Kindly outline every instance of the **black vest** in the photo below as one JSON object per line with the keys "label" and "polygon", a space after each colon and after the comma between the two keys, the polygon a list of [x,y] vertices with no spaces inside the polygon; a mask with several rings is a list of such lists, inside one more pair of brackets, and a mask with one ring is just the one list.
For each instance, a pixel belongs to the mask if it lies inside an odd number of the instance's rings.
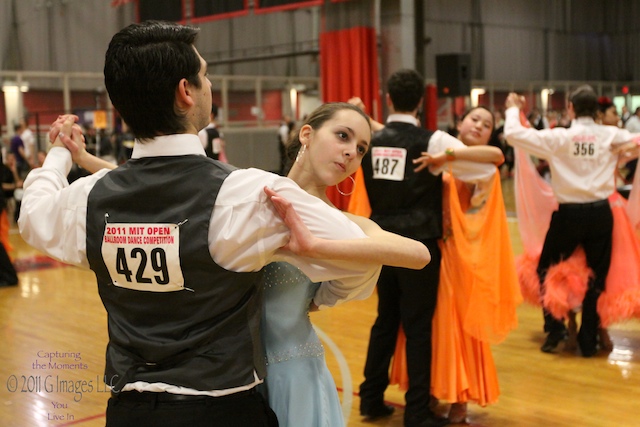
{"label": "black vest", "polygon": [[368,195],[372,211],[371,218],[385,230],[418,240],[438,238],[442,237],[442,174],[435,176],[425,169],[415,174],[412,161],[428,149],[429,140],[434,133],[408,123],[392,122],[386,124],[385,128],[373,135],[371,147],[386,147],[403,148],[407,150],[403,181],[397,181],[382,179],[373,179],[373,168],[378,166],[372,164],[371,148],[362,162],[362,166]]}
{"label": "black vest", "polygon": [[[97,182],[88,197],[87,216],[87,255],[91,268],[96,274],[100,296],[108,313],[109,343],[106,356],[105,381],[119,390],[124,384],[136,381],[159,382],[201,390],[220,390],[249,384],[254,381],[254,369],[262,379],[265,375],[264,356],[259,331],[262,302],[262,290],[258,285],[260,273],[238,273],[225,270],[212,260],[208,246],[208,231],[215,201],[222,184],[233,168],[202,156],[184,156],[135,159],[110,172]],[[186,289],[172,292],[155,292],[134,290],[114,286],[101,252],[106,224],[179,224],[179,261]],[[141,282],[136,273],[136,263],[142,262],[141,249],[136,249],[135,260],[131,259],[132,281]],[[162,277],[162,258],[148,257],[147,262],[154,262],[158,277]]]}

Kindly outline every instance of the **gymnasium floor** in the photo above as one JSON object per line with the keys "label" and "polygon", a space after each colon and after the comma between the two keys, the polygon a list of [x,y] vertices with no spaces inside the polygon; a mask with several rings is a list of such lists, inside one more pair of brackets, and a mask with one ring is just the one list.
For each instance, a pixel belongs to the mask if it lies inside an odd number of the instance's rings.
{"label": "gymnasium floor", "polygon": [[[106,315],[99,299],[92,273],[59,263],[38,253],[23,242],[14,227],[11,235],[20,281],[20,286],[0,289],[0,426],[76,426],[91,427],[104,425],[104,411],[109,394],[102,383],[105,345],[107,340]],[[518,308],[519,327],[502,343],[493,348],[501,383],[502,394],[499,403],[486,408],[469,405],[469,425],[481,427],[574,427],[627,427],[640,426],[636,408],[640,406],[640,321],[634,321],[612,327],[610,331],[615,346],[613,352],[586,359],[571,353],[545,354],[538,351],[543,339],[541,314],[539,309],[524,305]],[[361,380],[370,327],[375,319],[377,301],[375,294],[365,301],[351,302],[334,309],[311,314],[311,318],[325,344],[328,364],[338,385],[348,426],[402,426],[404,395],[393,386],[388,389],[385,399],[397,409],[390,418],[372,423],[364,423],[359,415],[357,390]],[[510,214],[510,229],[515,253],[522,251],[515,218]],[[503,184],[507,209],[513,211],[512,181],[506,179]],[[446,404],[440,404],[438,411],[446,413]]]}

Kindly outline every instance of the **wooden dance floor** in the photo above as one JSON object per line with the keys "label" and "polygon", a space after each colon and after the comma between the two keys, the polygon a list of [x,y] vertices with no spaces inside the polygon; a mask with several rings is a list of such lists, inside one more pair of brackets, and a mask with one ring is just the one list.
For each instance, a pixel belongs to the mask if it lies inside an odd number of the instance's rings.
{"label": "wooden dance floor", "polygon": [[[44,256],[26,245],[14,229],[11,238],[14,248],[13,257],[19,270],[20,284],[16,287],[0,289],[0,426],[34,427],[47,426],[104,426],[104,412],[109,394],[102,382],[107,335],[106,314],[98,296],[94,277],[91,272],[63,265]],[[483,408],[469,404],[469,425],[481,427],[640,427],[640,416],[636,412],[640,402],[640,322],[635,321],[611,327],[610,331],[614,345],[614,352],[586,359],[572,353],[545,354],[538,350],[543,341],[541,311],[523,304],[519,309],[519,327],[502,343],[493,347],[502,393],[498,404]],[[328,363],[338,386],[350,427],[379,426],[402,427],[404,395],[394,387],[388,389],[385,399],[397,409],[391,417],[372,423],[364,423],[359,414],[358,388],[361,381],[370,329],[375,319],[377,299],[375,294],[367,300],[348,303],[334,309],[312,314],[311,318],[324,341]],[[512,181],[503,181],[507,210],[513,212]],[[510,224],[515,253],[522,251],[515,218]],[[442,403],[437,410],[444,413],[448,408]]]}

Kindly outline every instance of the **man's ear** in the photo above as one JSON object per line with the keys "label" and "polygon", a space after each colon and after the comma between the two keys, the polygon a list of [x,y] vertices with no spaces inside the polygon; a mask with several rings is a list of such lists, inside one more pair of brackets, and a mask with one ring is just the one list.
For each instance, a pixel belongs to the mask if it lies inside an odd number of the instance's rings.
{"label": "man's ear", "polygon": [[176,89],[176,95],[175,97],[177,106],[181,109],[187,109],[195,104],[195,102],[191,95],[192,88],[187,79],[184,78],[180,80]]}
{"label": "man's ear", "polygon": [[385,96],[385,100],[388,107],[393,107],[393,103],[389,94],[387,93]]}

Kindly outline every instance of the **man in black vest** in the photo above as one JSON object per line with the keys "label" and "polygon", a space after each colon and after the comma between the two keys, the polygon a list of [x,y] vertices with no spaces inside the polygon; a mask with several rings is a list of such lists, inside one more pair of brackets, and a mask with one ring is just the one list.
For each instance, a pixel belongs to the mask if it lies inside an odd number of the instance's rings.
{"label": "man in black vest", "polygon": [[[394,353],[399,325],[403,326],[406,337],[406,348],[409,388],[405,396],[406,402],[404,425],[408,427],[423,426],[442,426],[448,424],[448,420],[439,418],[429,409],[430,393],[431,327],[437,296],[441,255],[437,240],[442,237],[442,167],[446,161],[451,172],[465,181],[481,180],[493,175],[495,167],[491,161],[501,154],[497,147],[466,147],[461,141],[441,131],[432,132],[419,127],[416,117],[425,90],[423,78],[414,70],[401,70],[394,73],[388,82],[387,104],[391,112],[383,129],[373,135],[370,149],[363,160],[362,166],[372,211],[371,218],[386,230],[421,241],[428,247],[433,259],[423,270],[414,270],[384,266],[378,282],[378,316],[372,328],[364,374],[365,379],[360,387],[360,412],[368,421],[391,415],[395,408],[384,404],[384,392],[389,383],[389,364]],[[413,165],[426,152],[431,165],[429,169]]]}
{"label": "man in black vest", "polygon": [[331,245],[340,244],[339,239],[364,238],[362,231],[344,215],[303,191],[292,180],[255,169],[240,170],[206,157],[197,132],[207,124],[212,101],[206,63],[194,46],[197,29],[171,23],[147,22],[128,26],[113,37],[105,57],[105,82],[111,101],[136,137],[132,158],[114,170],[104,169],[69,185],[65,178],[73,162],[61,139],[79,141],[79,132],[71,117],[64,117],[53,124],[54,143],[42,167],[31,172],[26,181],[19,228],[26,242],[55,258],[74,265],[90,267],[96,275],[100,297],[108,313],[109,342],[106,352],[105,381],[112,391],[106,413],[106,426],[277,426],[275,415],[255,388],[265,376],[264,354],[259,331],[262,301],[258,279],[263,266],[278,259],[295,265],[315,282],[331,281],[317,291],[313,301],[318,307],[335,304],[356,294],[366,298],[373,288],[380,269],[376,266],[301,257],[281,249],[289,240],[291,234],[264,193],[267,186],[288,199],[310,230]]}

